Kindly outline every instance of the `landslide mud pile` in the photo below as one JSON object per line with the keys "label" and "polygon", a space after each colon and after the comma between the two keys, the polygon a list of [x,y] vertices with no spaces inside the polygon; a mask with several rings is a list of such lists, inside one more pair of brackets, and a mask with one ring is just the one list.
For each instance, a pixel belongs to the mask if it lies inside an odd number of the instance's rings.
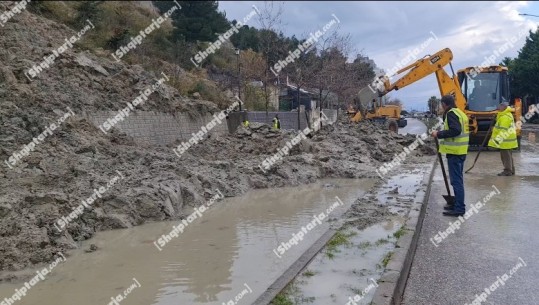
{"label": "landslide mud pile", "polygon": [[[129,137],[116,131],[105,135],[82,115],[99,110],[116,111],[138,96],[140,91],[155,83],[161,77],[145,71],[139,66],[118,62],[77,49],[69,49],[35,79],[30,82],[23,73],[75,33],[69,28],[24,11],[0,29],[0,158],[3,163],[0,173],[0,270],[14,271],[52,260],[56,252],[77,248],[77,242],[91,238],[97,231],[141,225],[145,222],[179,218],[188,213],[190,207],[200,205],[218,189],[227,196],[237,196],[253,188],[265,188],[308,183],[324,177],[358,177],[375,176],[374,169],[382,162],[388,161],[416,138],[390,134],[368,123],[352,127],[346,123],[325,127],[322,131],[294,146],[289,155],[265,172],[259,166],[264,159],[275,153],[298,133],[290,131],[272,132],[267,125],[255,125],[249,130],[241,128],[234,135],[214,136],[191,148],[179,158],[170,147],[143,146],[137,144]],[[193,116],[220,111],[214,103],[184,98],[173,88],[164,84],[138,110],[169,112],[188,112]],[[66,112],[67,106],[75,113],[31,152],[10,170],[3,162],[42,133],[44,129]],[[54,225],[58,219],[71,213],[74,208],[117,175],[117,170],[124,177],[60,232]],[[174,66],[164,63],[163,69],[168,73]],[[10,8],[4,3],[0,3],[0,12]],[[8,280],[10,276],[1,276],[0,280]]]}

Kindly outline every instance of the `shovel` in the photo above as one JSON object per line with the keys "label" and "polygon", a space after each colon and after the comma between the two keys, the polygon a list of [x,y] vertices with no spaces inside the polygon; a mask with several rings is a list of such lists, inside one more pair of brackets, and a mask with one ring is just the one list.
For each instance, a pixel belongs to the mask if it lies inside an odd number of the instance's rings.
{"label": "shovel", "polygon": [[435,138],[436,148],[437,146],[438,158],[439,162],[441,166],[443,176],[447,192],[447,195],[442,195],[448,205],[454,205],[455,203],[455,197],[451,195],[451,194],[448,181],[444,163],[443,162],[441,154],[439,151],[439,143],[438,138]]}

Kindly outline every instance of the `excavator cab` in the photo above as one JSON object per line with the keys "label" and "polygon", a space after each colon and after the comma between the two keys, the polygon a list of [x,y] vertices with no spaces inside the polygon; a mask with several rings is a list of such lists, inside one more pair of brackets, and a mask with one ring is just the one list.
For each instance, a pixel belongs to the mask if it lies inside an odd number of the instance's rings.
{"label": "excavator cab", "polygon": [[497,112],[497,106],[504,101],[514,105],[511,101],[509,87],[509,81],[508,68],[501,66],[491,66],[482,68],[474,67],[469,67],[458,71],[458,79],[462,93],[466,101],[464,111],[470,118],[470,123],[477,127],[477,131],[470,136],[470,145],[481,145],[488,132],[491,123]]}
{"label": "excavator cab", "polygon": [[467,102],[466,110],[477,112],[488,112],[495,111],[498,105],[502,102],[510,102],[509,83],[508,79],[507,68],[498,66],[493,66],[492,69],[482,71],[479,73],[466,73],[466,69],[459,71],[458,74],[459,81],[462,92]]}

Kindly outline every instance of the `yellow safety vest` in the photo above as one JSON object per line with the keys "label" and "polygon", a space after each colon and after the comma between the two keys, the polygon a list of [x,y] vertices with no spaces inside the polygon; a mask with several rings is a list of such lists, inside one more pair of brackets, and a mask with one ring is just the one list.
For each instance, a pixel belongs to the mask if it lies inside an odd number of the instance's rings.
{"label": "yellow safety vest", "polygon": [[247,120],[246,119],[243,123],[244,127],[249,127],[249,121]]}
{"label": "yellow safety vest", "polygon": [[468,118],[464,112],[457,108],[451,108],[448,112],[444,121],[444,130],[449,130],[447,119],[447,115],[451,112],[455,113],[458,117],[461,125],[461,132],[458,136],[451,138],[440,139],[439,152],[445,154],[466,155],[468,151],[469,141],[469,131]]}
{"label": "yellow safety vest", "polygon": [[280,125],[279,127],[280,124],[278,119],[274,118],[273,121],[273,128],[278,129],[279,129]]}
{"label": "yellow safety vest", "polygon": [[513,116],[511,112],[511,108],[509,106],[503,111],[498,112],[496,118],[496,124],[494,127],[493,132],[487,146],[501,149],[510,149],[517,148],[518,144],[516,131],[516,127]]}

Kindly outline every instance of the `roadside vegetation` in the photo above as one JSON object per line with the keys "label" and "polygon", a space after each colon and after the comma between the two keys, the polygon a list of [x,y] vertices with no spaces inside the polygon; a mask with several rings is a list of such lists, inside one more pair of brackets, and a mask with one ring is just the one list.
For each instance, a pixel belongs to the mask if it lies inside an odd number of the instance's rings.
{"label": "roadside vegetation", "polygon": [[344,246],[349,246],[353,243],[350,242],[350,237],[351,237],[358,234],[354,232],[346,233],[342,231],[338,231],[334,236],[328,243],[326,246],[326,252],[325,252],[328,258],[332,259],[335,255],[335,254],[340,252],[339,247]]}

